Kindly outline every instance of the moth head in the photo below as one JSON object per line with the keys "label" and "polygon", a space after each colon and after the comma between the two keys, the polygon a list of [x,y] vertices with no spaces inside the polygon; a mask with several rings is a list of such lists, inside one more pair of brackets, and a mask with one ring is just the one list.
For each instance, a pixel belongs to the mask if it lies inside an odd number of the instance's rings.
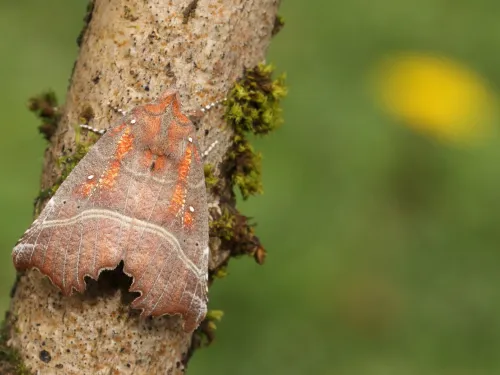
{"label": "moth head", "polygon": [[132,114],[133,119],[135,119],[137,137],[145,149],[149,149],[153,154],[170,158],[176,160],[181,160],[184,156],[188,144],[193,142],[195,128],[187,116],[183,113],[179,97],[178,92],[174,90],[168,90],[161,95],[156,103],[146,105],[135,109]]}

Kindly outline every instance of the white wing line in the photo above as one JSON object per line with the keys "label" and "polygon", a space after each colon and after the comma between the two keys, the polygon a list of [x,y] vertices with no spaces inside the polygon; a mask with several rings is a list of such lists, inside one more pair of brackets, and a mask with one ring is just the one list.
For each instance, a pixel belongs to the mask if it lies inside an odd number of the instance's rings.
{"label": "white wing line", "polygon": [[96,219],[106,218],[112,220],[132,226],[132,222],[135,227],[143,228],[143,232],[154,234],[166,240],[172,245],[174,250],[185,264],[189,268],[198,276],[204,275],[205,271],[198,268],[184,253],[176,237],[164,228],[160,226],[145,221],[132,218],[113,211],[102,209],[88,209],[70,218],[64,219],[45,221],[42,226],[42,229],[47,228],[70,225],[77,223],[81,220]]}

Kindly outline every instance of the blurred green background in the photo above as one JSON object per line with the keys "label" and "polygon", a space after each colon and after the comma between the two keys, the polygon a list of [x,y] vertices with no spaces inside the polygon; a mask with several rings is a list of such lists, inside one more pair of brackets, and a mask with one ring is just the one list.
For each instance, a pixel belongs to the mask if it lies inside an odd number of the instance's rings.
{"label": "blurred green background", "polygon": [[[263,154],[264,195],[244,202],[239,208],[258,222],[257,232],[269,253],[265,266],[257,266],[250,257],[231,261],[227,278],[217,281],[211,292],[210,308],[226,312],[211,348],[197,352],[190,364],[190,374],[398,374],[453,375],[457,374],[500,374],[500,179],[496,88],[500,85],[500,27],[498,21],[500,2],[491,0],[445,0],[311,1],[284,1],[279,12],[286,18],[286,26],[274,39],[267,59],[287,73],[290,93],[284,104],[285,124],[279,131],[254,143]],[[53,87],[62,102],[77,50],[75,39],[80,31],[87,1],[46,0],[0,2],[0,81],[4,88],[0,95],[0,110],[4,124],[0,144],[0,206],[1,212],[0,309],[7,309],[14,275],[9,254],[14,243],[32,221],[33,198],[37,195],[45,142],[35,129],[39,122],[25,109],[28,97]],[[419,78],[406,81],[406,76],[421,77],[421,61],[403,75],[394,74],[400,52],[426,56],[442,56],[438,79],[416,89],[415,82],[429,82]],[[460,72],[441,79],[450,65],[458,64]],[[431,106],[439,111],[446,106],[438,120],[426,112]],[[472,128],[466,133],[456,124],[465,122]],[[395,56],[390,64],[378,70],[387,57]],[[471,103],[477,104],[463,116],[463,109]],[[464,142],[479,133],[481,141]],[[473,93],[456,99],[455,92]]]}

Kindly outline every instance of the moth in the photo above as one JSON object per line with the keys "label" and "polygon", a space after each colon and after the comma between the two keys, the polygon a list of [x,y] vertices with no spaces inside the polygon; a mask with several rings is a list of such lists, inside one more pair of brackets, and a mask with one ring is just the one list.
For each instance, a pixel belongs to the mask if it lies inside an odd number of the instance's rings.
{"label": "moth", "polygon": [[206,316],[209,247],[208,242],[208,213],[202,155],[195,139],[195,128],[187,115],[183,112],[177,91],[170,89],[163,93],[156,102],[136,107],[103,135],[76,166],[13,249],[12,258],[17,271],[36,268],[66,295],[71,295],[74,290],[83,293],[86,287],[85,276],[96,279],[102,271],[116,268],[120,262],[124,261],[124,272],[134,279],[129,291],[141,293],[132,303],[130,307],[142,310],[141,316],[182,315],[185,332],[193,331]]}

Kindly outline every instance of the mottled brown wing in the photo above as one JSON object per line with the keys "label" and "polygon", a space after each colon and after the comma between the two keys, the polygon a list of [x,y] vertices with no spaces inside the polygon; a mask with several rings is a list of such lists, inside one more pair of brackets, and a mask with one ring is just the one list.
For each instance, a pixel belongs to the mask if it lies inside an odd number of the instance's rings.
{"label": "mottled brown wing", "polygon": [[[100,237],[105,230],[101,224],[101,218],[96,215],[88,215],[97,209],[103,208],[103,204],[99,204],[95,200],[81,195],[87,186],[98,183],[99,179],[105,172],[116,149],[116,140],[121,136],[120,132],[108,132],[94,145],[61,185],[55,194],[49,201],[39,216],[18,242],[13,250],[13,259],[15,267],[19,270],[30,268],[37,268],[67,295],[71,294],[73,288],[81,292],[85,290],[84,276],[88,275],[93,278],[97,278],[102,266],[99,246],[91,246],[96,242],[92,240]],[[106,267],[113,268],[112,262],[106,262]],[[106,254],[119,249],[106,249]]]}
{"label": "mottled brown wing", "polygon": [[85,290],[84,276],[96,279],[102,270],[115,268],[123,259],[125,272],[134,278],[130,290],[142,293],[131,305],[141,310],[143,315],[181,314],[184,319],[184,329],[192,332],[206,315],[208,254],[208,217],[203,169],[198,148],[190,136],[180,160],[153,154],[145,146],[141,135],[147,119],[137,118],[125,118],[122,124],[108,131],[91,149],[75,168],[13,250],[13,258],[16,269],[37,268],[67,295],[72,293],[73,288],[81,292]]}
{"label": "mottled brown wing", "polygon": [[[187,179],[183,182],[178,177],[178,166],[173,163],[167,163],[163,174],[169,181],[161,183],[154,179],[144,184],[134,201],[136,206],[131,208],[131,213],[148,225],[139,228],[130,235],[130,239],[124,247],[126,252],[124,257],[125,263],[124,272],[135,277],[130,290],[143,293],[131,304],[135,308],[143,309],[143,314],[156,316],[166,314],[181,314],[184,318],[186,330],[192,330],[199,324],[206,314],[209,246],[208,248],[208,215],[203,167],[199,159],[192,155]],[[180,189],[185,191],[184,202],[181,208],[175,206],[173,195]],[[199,154],[193,143],[191,152]]]}

